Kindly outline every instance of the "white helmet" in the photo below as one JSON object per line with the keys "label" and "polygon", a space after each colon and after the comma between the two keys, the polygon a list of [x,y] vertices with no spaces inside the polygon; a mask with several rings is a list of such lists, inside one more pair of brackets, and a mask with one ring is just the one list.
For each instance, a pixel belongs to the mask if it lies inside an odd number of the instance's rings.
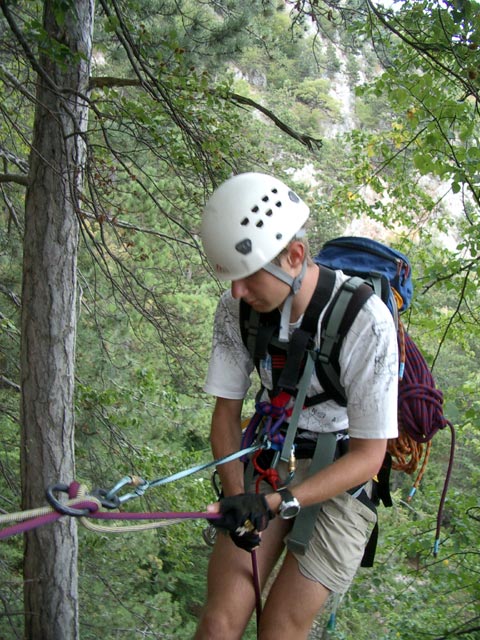
{"label": "white helmet", "polygon": [[279,180],[269,175],[258,173],[243,173],[230,178],[216,189],[206,204],[202,221],[201,236],[204,250],[219,279],[224,280],[237,280],[248,276],[269,264],[287,245],[303,227],[309,215],[309,208],[292,190]]}

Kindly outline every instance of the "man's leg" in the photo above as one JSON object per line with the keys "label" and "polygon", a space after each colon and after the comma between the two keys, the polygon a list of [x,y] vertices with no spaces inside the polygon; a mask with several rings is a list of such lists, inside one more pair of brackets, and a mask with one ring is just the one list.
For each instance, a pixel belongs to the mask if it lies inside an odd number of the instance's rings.
{"label": "man's leg", "polygon": [[315,618],[327,601],[330,591],[319,583],[304,577],[299,570],[297,561],[291,553],[287,553],[285,559],[269,593],[260,621],[260,640],[306,640]]}
{"label": "man's leg", "polygon": [[[251,554],[235,546],[230,537],[219,533],[209,562],[207,599],[194,640],[236,640],[241,638],[255,607],[255,595],[253,579]],[[256,557],[262,589],[283,550],[283,539],[289,525],[279,519],[275,519],[262,534],[262,543],[256,551]]]}
{"label": "man's leg", "polygon": [[369,537],[370,532],[376,521],[376,515],[370,508],[346,492],[322,503],[306,553],[295,558],[292,553],[287,553],[282,566],[273,584],[262,614],[260,640],[305,640],[316,616],[325,604],[331,590],[338,593],[342,593],[347,590],[361,562],[364,549]]}

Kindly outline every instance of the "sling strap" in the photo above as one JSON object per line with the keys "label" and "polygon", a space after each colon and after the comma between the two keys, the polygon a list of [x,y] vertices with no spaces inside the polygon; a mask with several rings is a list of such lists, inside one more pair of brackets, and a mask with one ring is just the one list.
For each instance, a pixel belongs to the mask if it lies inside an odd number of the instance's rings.
{"label": "sling strap", "polygon": [[[303,508],[296,517],[293,527],[287,538],[287,548],[291,551],[299,554],[304,555],[307,549],[321,504],[321,502],[313,505]],[[319,433],[318,436],[315,450],[309,470],[309,476],[311,476],[334,461],[337,442],[335,433]]]}
{"label": "sling strap", "polygon": [[325,315],[322,325],[320,348],[317,359],[316,374],[325,392],[309,399],[313,402],[320,402],[329,398],[333,399],[342,406],[346,406],[347,402],[344,389],[340,382],[340,372],[339,357],[342,344],[344,339],[363,305],[374,293],[371,287],[358,277],[353,277],[344,282],[336,294]]}

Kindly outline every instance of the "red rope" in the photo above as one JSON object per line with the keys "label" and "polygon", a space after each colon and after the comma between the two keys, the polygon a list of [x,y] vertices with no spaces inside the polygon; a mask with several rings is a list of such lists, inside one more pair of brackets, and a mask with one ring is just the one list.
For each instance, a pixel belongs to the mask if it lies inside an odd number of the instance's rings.
{"label": "red rope", "polygon": [[276,492],[280,484],[280,477],[277,470],[270,467],[264,470],[260,465],[258,461],[259,456],[263,451],[259,449],[252,457],[252,463],[258,475],[256,482],[256,492],[259,493],[260,485],[263,480],[269,483]]}
{"label": "red rope", "polygon": [[410,336],[405,332],[404,338],[405,342],[405,368],[403,377],[399,384],[398,404],[400,427],[410,435],[416,442],[425,443],[432,439],[439,429],[447,427],[447,421],[443,414],[443,394],[436,386],[433,376],[423,356]]}
{"label": "red rope", "polygon": [[[437,515],[436,540],[434,551],[435,555],[438,547],[443,510],[453,464],[455,444],[455,434],[453,426],[445,417],[443,413],[443,394],[436,386],[433,376],[422,354],[408,333],[404,332],[405,358],[405,367],[402,379],[399,382],[398,407],[399,430],[400,434],[398,440],[389,444],[389,450],[397,459],[396,467],[411,473],[416,469],[422,454],[423,445],[427,445],[423,464],[414,485],[416,489],[424,473],[430,451],[431,440],[438,431],[449,425],[451,433],[451,441],[449,461]],[[405,459],[406,451],[411,457],[409,461]]]}

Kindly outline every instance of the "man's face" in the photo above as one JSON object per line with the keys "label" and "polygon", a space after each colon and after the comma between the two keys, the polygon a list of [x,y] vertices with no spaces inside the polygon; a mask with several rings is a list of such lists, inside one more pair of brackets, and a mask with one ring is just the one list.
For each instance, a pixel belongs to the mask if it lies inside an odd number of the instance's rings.
{"label": "man's face", "polygon": [[250,276],[241,279],[232,281],[231,288],[232,296],[236,299],[244,299],[255,311],[263,313],[269,312],[281,306],[284,302],[290,292],[290,287],[285,283],[263,269],[261,269]]}

